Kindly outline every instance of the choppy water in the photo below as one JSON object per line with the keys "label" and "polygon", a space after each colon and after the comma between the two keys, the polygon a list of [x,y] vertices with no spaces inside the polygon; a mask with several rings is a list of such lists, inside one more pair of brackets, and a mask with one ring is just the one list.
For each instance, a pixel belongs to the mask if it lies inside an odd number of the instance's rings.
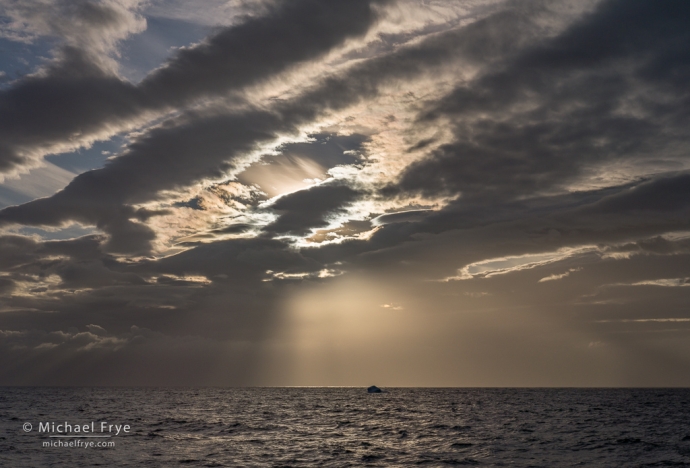
{"label": "choppy water", "polygon": [[[492,466],[535,467],[584,466],[600,467],[690,466],[690,389],[391,389],[385,394],[369,394],[358,388],[137,389],[103,388],[1,388],[0,393],[0,466],[154,466],[249,466]],[[39,422],[99,423],[130,424],[130,434],[100,439],[116,443],[112,448],[42,447],[43,441],[58,440],[38,431]],[[33,431],[24,433],[21,425],[30,421]]]}

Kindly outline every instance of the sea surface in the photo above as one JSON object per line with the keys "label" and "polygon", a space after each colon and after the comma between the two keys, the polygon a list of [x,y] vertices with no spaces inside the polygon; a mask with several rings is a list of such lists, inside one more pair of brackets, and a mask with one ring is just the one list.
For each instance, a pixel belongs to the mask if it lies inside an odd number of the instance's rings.
{"label": "sea surface", "polygon": [[[367,394],[364,388],[242,388],[238,389],[122,388],[20,388],[0,388],[0,467],[82,467],[93,466],[170,467],[183,466],[227,467],[493,466],[524,467],[647,467],[690,466],[690,389],[476,389],[390,388],[383,394]],[[110,447],[43,446],[48,443],[111,443]],[[61,433],[39,428],[53,422],[72,425],[71,431]],[[99,431],[102,421],[110,425],[131,426],[128,433],[115,434],[115,429]],[[73,426],[93,424],[96,432],[75,433]],[[82,435],[107,435],[111,437],[87,438]],[[24,430],[26,422],[32,425],[30,433]]]}

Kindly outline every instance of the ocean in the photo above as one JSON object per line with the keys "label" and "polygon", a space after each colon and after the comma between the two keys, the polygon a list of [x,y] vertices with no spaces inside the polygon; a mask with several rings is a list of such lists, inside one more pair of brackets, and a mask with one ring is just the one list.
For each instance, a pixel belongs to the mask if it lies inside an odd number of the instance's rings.
{"label": "ocean", "polygon": [[382,394],[368,394],[364,388],[50,388],[13,387],[0,389],[0,466],[7,467],[171,467],[178,466],[229,467],[335,467],[386,466],[629,467],[690,466],[690,389],[492,389],[470,388],[390,388]]}

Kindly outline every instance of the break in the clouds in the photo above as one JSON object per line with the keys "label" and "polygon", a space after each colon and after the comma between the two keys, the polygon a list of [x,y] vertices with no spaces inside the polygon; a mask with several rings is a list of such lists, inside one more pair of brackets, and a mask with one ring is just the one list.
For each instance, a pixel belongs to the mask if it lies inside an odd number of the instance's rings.
{"label": "break in the clouds", "polygon": [[571,0],[376,0],[212,1],[202,12],[176,0],[6,1],[0,2],[0,204],[0,384],[365,385],[688,385],[690,273],[690,6],[685,1]]}

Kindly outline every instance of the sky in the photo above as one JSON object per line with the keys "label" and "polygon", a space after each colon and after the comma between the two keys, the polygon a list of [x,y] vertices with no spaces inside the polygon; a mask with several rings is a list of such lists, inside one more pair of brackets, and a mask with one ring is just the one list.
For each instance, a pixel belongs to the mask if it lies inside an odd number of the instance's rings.
{"label": "sky", "polygon": [[178,0],[0,0],[0,385],[353,386],[689,386],[690,377],[690,2],[678,0],[205,0],[203,4]]}

